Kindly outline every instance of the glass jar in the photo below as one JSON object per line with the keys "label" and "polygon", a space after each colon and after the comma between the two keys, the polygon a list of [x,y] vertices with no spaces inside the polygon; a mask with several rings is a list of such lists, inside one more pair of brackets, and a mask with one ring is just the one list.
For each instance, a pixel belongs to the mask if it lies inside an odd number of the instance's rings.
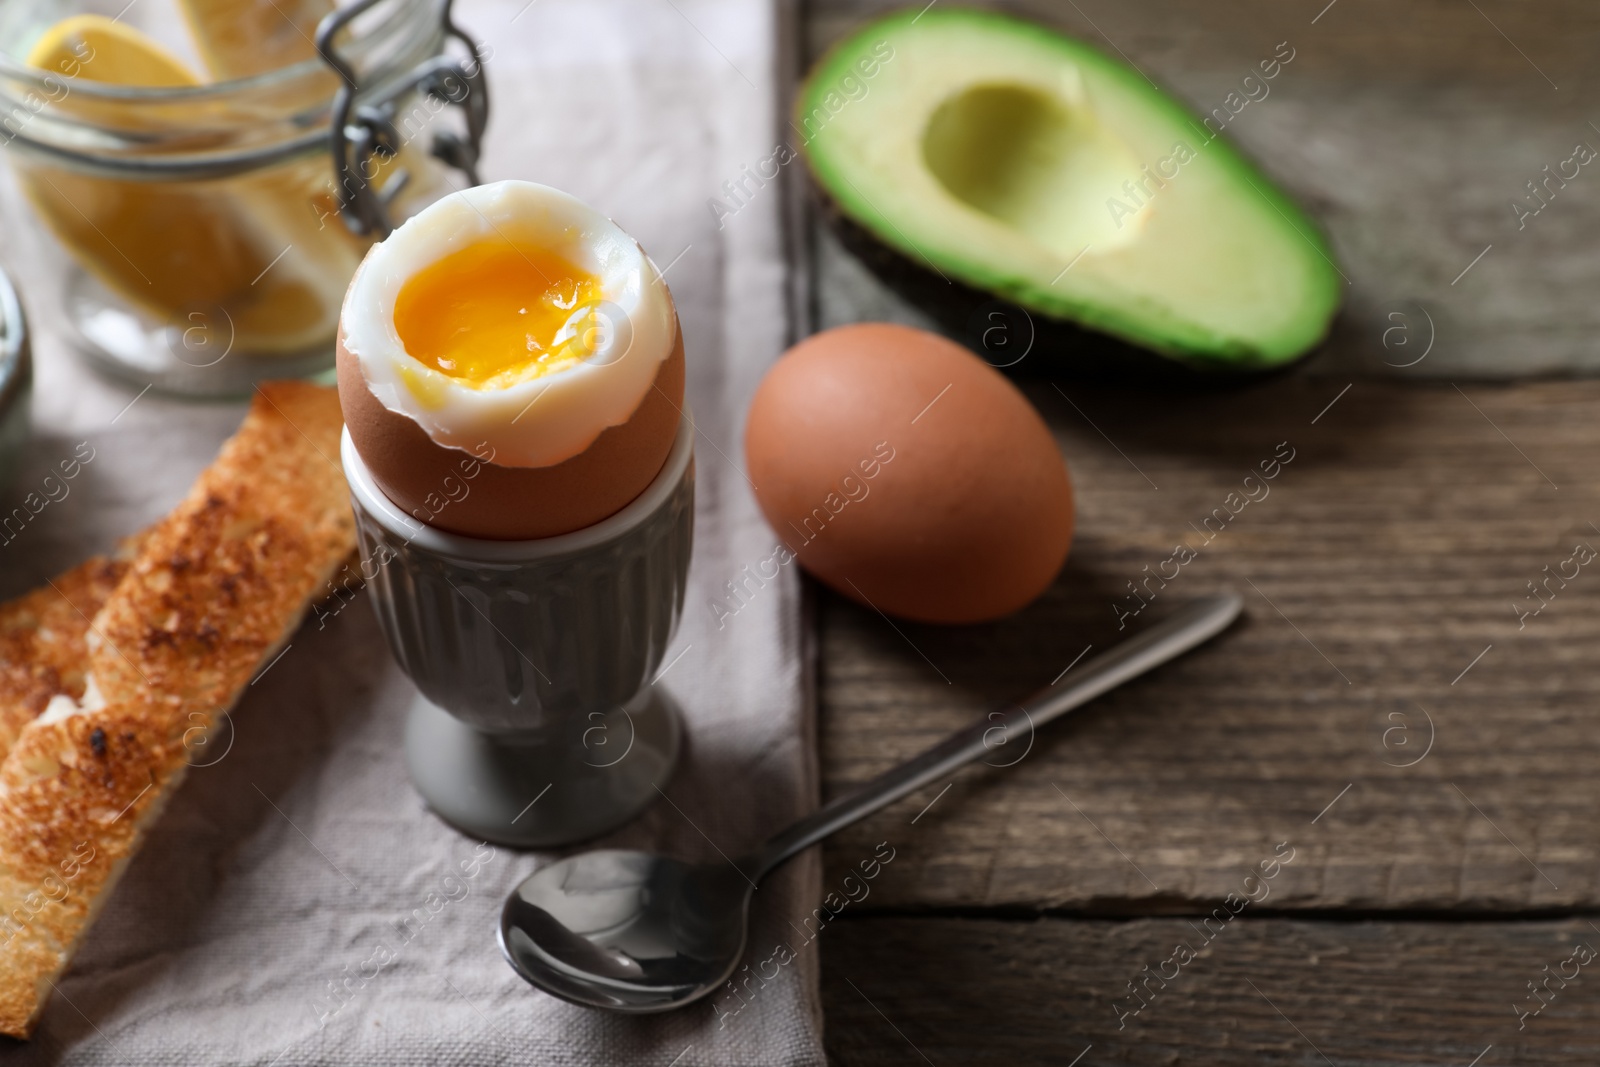
{"label": "glass jar", "polygon": [[[135,384],[191,395],[234,395],[264,378],[303,377],[329,370],[343,290],[371,242],[450,187],[440,157],[473,175],[487,105],[478,50],[450,21],[450,0],[359,0],[333,11],[333,0],[154,0],[62,3],[58,0],[0,0],[0,138],[29,214],[61,250],[58,297],[77,344],[99,367]],[[465,135],[444,114],[451,104],[467,113]],[[199,85],[202,69],[218,80]]]}
{"label": "glass jar", "polygon": [[[16,477],[29,430],[28,405],[31,386],[31,358],[27,325],[22,305],[8,276],[0,270],[0,492],[9,489]],[[0,516],[0,544],[13,535],[4,526],[4,516]]]}

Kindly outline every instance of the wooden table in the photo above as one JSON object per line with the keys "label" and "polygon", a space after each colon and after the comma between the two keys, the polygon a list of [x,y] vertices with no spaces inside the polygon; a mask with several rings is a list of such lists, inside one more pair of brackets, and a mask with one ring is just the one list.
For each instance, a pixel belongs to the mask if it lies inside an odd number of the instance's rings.
{"label": "wooden table", "polygon": [[[1506,204],[1524,182],[1586,138],[1585,90],[1600,12],[1573,4],[1337,3],[1089,4],[1020,4],[1033,16],[1112,47],[1196,104],[1225,94],[1235,74],[1288,38],[1298,57],[1236,138],[1323,219],[1352,283],[1347,307],[1328,349],[1299,375],[1246,390],[1183,397],[1030,379],[1022,385],[1053,428],[1074,473],[1080,521],[1071,559],[1053,589],[1022,614],[992,626],[944,628],[898,623],[817,590],[818,690],[825,794],[857,784],[1198,594],[1231,587],[1246,596],[1245,619],[1212,645],[1104,698],[1019,747],[886,810],[827,845],[825,888],[838,892],[849,869],[887,841],[896,857],[821,940],[828,1046],[837,1064],[1573,1064],[1600,1063],[1600,845],[1593,827],[1600,796],[1600,567],[1579,562],[1600,550],[1600,382],[1485,380],[1597,366],[1600,176],[1572,188],[1520,233]],[[921,318],[885,292],[804,216],[797,301],[812,323]],[[810,56],[879,6],[820,0],[800,10],[800,42]],[[1261,460],[1293,452],[1269,492],[1208,537],[1203,523]],[[1118,632],[1129,591],[1181,543],[1197,555]],[[1415,356],[1382,344],[1390,325],[1420,331],[1431,320],[1435,351],[1404,372],[1385,367]]]}

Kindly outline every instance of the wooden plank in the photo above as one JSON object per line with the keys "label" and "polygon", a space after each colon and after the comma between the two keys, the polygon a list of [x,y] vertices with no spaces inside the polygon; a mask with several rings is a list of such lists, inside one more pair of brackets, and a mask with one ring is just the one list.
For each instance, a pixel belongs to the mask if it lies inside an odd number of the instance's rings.
{"label": "wooden plank", "polygon": [[[1287,41],[1295,54],[1258,103],[1246,104],[1225,132],[1303,202],[1328,230],[1350,285],[1346,310],[1318,364],[1328,370],[1441,377],[1500,376],[1600,368],[1600,350],[1591,341],[1600,322],[1600,304],[1577,295],[1600,287],[1600,258],[1590,254],[1590,236],[1600,228],[1600,174],[1587,167],[1521,226],[1510,203],[1571,155],[1578,141],[1600,150],[1600,135],[1589,121],[1597,74],[1591,57],[1600,31],[1600,7],[1573,0],[1534,5],[1433,0],[1396,4],[1375,0],[1223,0],[1198,9],[1175,0],[1129,3],[1014,0],[1000,5],[1117,52],[1202,114],[1218,107],[1259,60]],[[916,318],[890,300],[824,237],[819,248],[818,321],[823,326],[866,318]],[[812,55],[880,13],[905,6],[901,0],[811,0],[808,24]],[[1394,312],[1421,328],[1425,308],[1441,340],[1429,358],[1406,370],[1392,369],[1420,351],[1381,345]],[[1495,247],[1458,282],[1457,278],[1491,243]]]}
{"label": "wooden plank", "polygon": [[[1051,422],[1075,475],[1079,517],[1073,552],[1060,579],[1036,605],[995,625],[948,628],[895,623],[829,595],[821,605],[821,740],[826,793],[832,795],[908,757],[969,720],[1056,677],[1089,645],[1102,650],[1183,598],[1227,587],[1247,596],[1246,618],[1214,643],[1039,733],[1030,751],[997,752],[990,762],[1016,765],[963,772],[944,795],[936,785],[844,833],[829,853],[830,884],[884,839],[900,850],[894,874],[873,892],[881,905],[1068,907],[1143,913],[1219,900],[1276,842],[1291,841],[1300,856],[1280,880],[1274,906],[1489,910],[1591,906],[1600,898],[1600,848],[1591,827],[1599,803],[1600,573],[1570,561],[1579,542],[1600,549],[1598,382],[1428,387],[1289,379],[1244,392],[1184,397],[1033,383],[1027,392]],[[1264,498],[1228,515],[1249,471],[1291,450]],[[1177,574],[1119,634],[1118,619],[1148,568]],[[1576,578],[1552,580],[1540,615],[1517,617],[1539,603],[1528,587],[1560,569]],[[1229,522],[1208,542],[1199,530],[1216,508]],[[1166,563],[1181,544],[1196,554],[1180,568]]]}
{"label": "wooden plank", "polygon": [[[830,1061],[842,1067],[919,1064],[1175,1065],[1187,1067],[1346,1067],[1411,1064],[1489,1067],[1505,1065],[1592,1065],[1600,1056],[1600,1002],[1588,973],[1600,963],[1567,963],[1578,943],[1600,950],[1600,936],[1587,921],[1446,924],[1423,922],[1324,922],[1248,919],[1248,911],[1228,924],[1217,923],[1209,944],[1184,920],[1014,922],[950,919],[872,919],[839,922],[823,934],[823,996]],[[1534,1008],[1526,984],[1561,970],[1581,976],[1570,984],[1551,979],[1541,1013],[1519,1021],[1517,1012]],[[1181,967],[1167,963],[1179,943],[1189,944],[1199,956]],[[1128,984],[1142,982],[1147,1005],[1133,1016]]]}

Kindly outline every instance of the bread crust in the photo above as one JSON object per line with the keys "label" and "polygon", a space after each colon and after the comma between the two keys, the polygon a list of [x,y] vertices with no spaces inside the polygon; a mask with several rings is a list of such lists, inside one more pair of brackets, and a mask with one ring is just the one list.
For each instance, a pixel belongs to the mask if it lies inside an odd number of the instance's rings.
{"label": "bread crust", "polygon": [[0,766],[0,1034],[29,1037],[56,982],[145,834],[187,770],[185,738],[203,736],[226,714],[264,663],[276,654],[355,547],[354,521],[337,456],[342,421],[334,389],[287,381],[262,385],[241,427],[171,515],[149,531],[83,635],[89,679],[75,695],[68,672],[59,688],[82,699],[71,715],[46,714],[23,725]]}

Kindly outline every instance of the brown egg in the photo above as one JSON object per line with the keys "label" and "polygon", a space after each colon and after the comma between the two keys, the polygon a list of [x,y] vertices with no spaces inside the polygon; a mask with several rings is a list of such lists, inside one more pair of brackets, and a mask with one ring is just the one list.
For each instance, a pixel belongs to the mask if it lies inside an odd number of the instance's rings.
{"label": "brown egg", "polygon": [[471,452],[437,444],[419,424],[407,416],[385,408],[368,389],[357,360],[346,349],[342,330],[337,344],[337,373],[341,407],[354,444],[382,492],[406,513],[427,524],[452,533],[488,539],[515,540],[549,537],[587,527],[622,509],[651,483],[666,461],[679,427],[685,386],[685,357],[680,327],[670,356],[662,363],[651,388],[626,422],[605,429],[586,450],[560,463],[543,467],[517,467],[479,461]]}
{"label": "brown egg", "polygon": [[751,405],[745,436],[747,469],[766,519],[807,570],[836,591],[883,612],[924,622],[961,623],[998,618],[1022,608],[1050,585],[1067,556],[1075,515],[1068,470],[1046,425],[1021,392],[994,369],[959,345],[924,331],[891,324],[861,324],[832,329],[797,344],[768,372]]}

